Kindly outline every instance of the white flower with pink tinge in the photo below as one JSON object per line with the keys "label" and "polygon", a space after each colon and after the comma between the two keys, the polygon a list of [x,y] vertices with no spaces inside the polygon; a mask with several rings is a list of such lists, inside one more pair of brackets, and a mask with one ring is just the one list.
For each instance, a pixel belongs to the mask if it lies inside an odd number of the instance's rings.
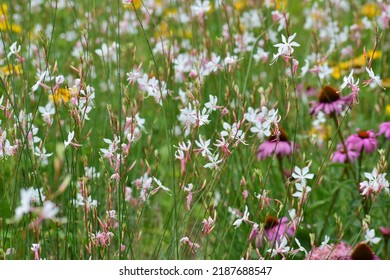
{"label": "white flower with pink tinge", "polygon": [[365,172],[364,174],[368,181],[364,181],[360,183],[360,188],[361,194],[368,197],[369,195],[373,193],[378,194],[383,188],[386,193],[389,193],[389,181],[384,177],[386,177],[386,173],[381,173],[380,175],[378,171],[375,167],[372,172],[372,173]]}
{"label": "white flower with pink tinge", "polygon": [[288,40],[282,33],[282,43],[274,44],[276,45],[273,46],[278,48],[278,50],[276,54],[273,54],[273,59],[271,62],[271,64],[275,63],[277,59],[281,56],[285,59],[289,59],[293,53],[294,52],[294,48],[292,47],[297,47],[301,46],[297,43],[293,41],[296,36],[296,33],[294,33],[294,34],[288,37]]}

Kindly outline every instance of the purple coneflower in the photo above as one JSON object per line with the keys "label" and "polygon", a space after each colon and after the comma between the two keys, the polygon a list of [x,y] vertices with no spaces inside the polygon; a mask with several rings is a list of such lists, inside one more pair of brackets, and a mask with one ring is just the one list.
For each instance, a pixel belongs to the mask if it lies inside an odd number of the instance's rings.
{"label": "purple coneflower", "polygon": [[380,135],[384,134],[388,141],[389,139],[390,141],[390,122],[383,122],[381,125],[380,123],[378,135]]}
{"label": "purple coneflower", "polygon": [[368,245],[364,243],[360,243],[355,247],[353,251],[351,250],[351,246],[341,242],[342,243],[323,246],[312,249],[307,256],[306,259],[311,260],[379,260],[379,257],[374,254],[371,249]]}
{"label": "purple coneflower", "polygon": [[359,156],[359,152],[352,149],[349,149],[347,146],[347,150],[346,152],[342,144],[338,144],[337,147],[337,149],[333,155],[332,161],[334,162],[345,163],[347,162],[347,155],[348,157],[350,162],[354,162]]}
{"label": "purple coneflower", "polygon": [[323,87],[318,96],[318,102],[314,103],[310,111],[310,115],[315,115],[321,111],[327,115],[330,115],[335,113],[338,114],[350,103],[350,99],[346,97],[342,97],[336,89],[328,85]]}
{"label": "purple coneflower", "polygon": [[379,231],[380,231],[383,237],[384,245],[384,258],[387,259],[388,259],[388,242],[390,238],[390,227],[379,227]]}
{"label": "purple coneflower", "polygon": [[284,217],[279,219],[269,214],[264,221],[264,228],[262,234],[258,229],[258,227],[254,228],[251,233],[249,239],[250,240],[256,239],[256,247],[262,247],[263,240],[264,236],[266,240],[270,242],[280,242],[281,238],[285,235],[289,236],[293,236],[294,232],[294,228],[289,221],[287,217]]}
{"label": "purple coneflower", "polygon": [[277,136],[276,133],[272,134],[268,139],[260,145],[258,152],[258,159],[261,160],[272,156],[275,152],[275,155],[282,157],[284,156],[291,155],[293,151],[294,145],[294,143],[288,140],[287,136],[283,129],[279,128],[279,131]]}
{"label": "purple coneflower", "polygon": [[377,141],[375,132],[371,130],[362,130],[357,133],[350,136],[346,139],[346,145],[348,149],[352,149],[360,152],[364,150],[367,153],[371,153],[377,149],[378,142]]}
{"label": "purple coneflower", "polygon": [[379,230],[383,236],[384,239],[390,239],[390,227],[379,227]]}

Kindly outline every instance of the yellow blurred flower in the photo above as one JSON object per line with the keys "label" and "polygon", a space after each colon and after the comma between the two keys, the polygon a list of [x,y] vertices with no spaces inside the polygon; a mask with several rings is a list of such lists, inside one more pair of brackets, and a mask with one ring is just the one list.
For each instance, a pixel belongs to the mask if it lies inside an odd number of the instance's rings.
{"label": "yellow blurred flower", "polygon": [[22,30],[21,26],[13,23],[12,26],[10,22],[9,23],[8,6],[4,3],[2,3],[0,6],[0,31],[11,31],[16,33],[20,33]]}
{"label": "yellow blurred flower", "polygon": [[374,18],[375,16],[380,15],[380,10],[379,10],[377,5],[378,4],[370,2],[372,3],[366,3],[362,8],[362,14],[370,18]]}
{"label": "yellow blurred flower", "polygon": [[385,88],[390,88],[390,78],[386,78],[382,79],[382,86]]}
{"label": "yellow blurred flower", "polygon": [[142,3],[141,0],[134,0],[129,3],[125,3],[122,5],[126,8],[133,8],[133,4],[135,9],[139,9],[140,8]]}
{"label": "yellow blurred flower", "polygon": [[234,8],[239,11],[243,10],[246,6],[246,1],[236,1],[234,4]]}
{"label": "yellow blurred flower", "polygon": [[363,54],[357,57],[352,59],[352,60],[340,62],[335,66],[333,67],[333,71],[332,75],[335,79],[339,79],[343,74],[351,69],[363,69],[367,64],[368,61],[372,56],[374,60],[382,57],[382,52],[377,50],[374,54],[373,51],[374,50],[370,50],[366,52],[366,56]]}
{"label": "yellow blurred flower", "polygon": [[288,0],[275,0],[275,5],[277,10],[281,10],[283,8],[287,8],[288,2]]}
{"label": "yellow blurred flower", "polygon": [[20,65],[15,65],[10,64],[9,66],[7,65],[3,66],[0,68],[0,72],[7,76],[15,74],[15,75],[19,75],[23,73],[23,71]]}
{"label": "yellow blurred flower", "polygon": [[333,71],[331,75],[334,77],[332,78],[339,79],[340,79],[341,75],[341,68],[338,66],[336,66],[332,68]]}
{"label": "yellow blurred flower", "polygon": [[56,102],[54,103],[61,104],[62,102],[66,103],[69,102],[70,98],[71,97],[70,92],[68,88],[58,88],[54,93],[49,96],[50,100]]}
{"label": "yellow blurred flower", "polygon": [[312,127],[309,131],[308,134],[310,137],[310,139],[312,139],[316,141],[318,143],[322,143],[332,137],[332,126],[323,124],[320,125],[316,127]]}
{"label": "yellow blurred flower", "polygon": [[386,106],[386,115],[389,116],[390,116],[390,104]]}

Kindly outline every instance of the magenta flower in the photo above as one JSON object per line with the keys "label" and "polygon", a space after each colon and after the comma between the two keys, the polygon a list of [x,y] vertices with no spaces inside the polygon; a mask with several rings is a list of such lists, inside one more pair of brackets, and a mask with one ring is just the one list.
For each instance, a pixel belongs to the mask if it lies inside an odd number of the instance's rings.
{"label": "magenta flower", "polygon": [[352,149],[348,149],[348,146],[346,152],[342,144],[338,144],[337,147],[337,149],[333,155],[332,160],[334,162],[344,163],[347,162],[347,154],[350,162],[354,162],[359,156],[359,152]]}
{"label": "magenta flower", "polygon": [[390,122],[383,122],[381,125],[380,123],[378,135],[380,135],[384,134],[388,141],[389,139],[390,141]]}
{"label": "magenta flower", "polygon": [[277,135],[274,134],[270,136],[267,140],[260,145],[258,151],[258,160],[261,160],[270,157],[274,154],[281,157],[291,155],[293,151],[294,147],[294,143],[288,140],[287,136],[284,131],[280,128],[279,129],[279,134]]}
{"label": "magenta flower", "polygon": [[312,108],[310,110],[310,115],[315,115],[321,111],[327,115],[335,114],[339,114],[350,102],[350,98],[340,96],[340,95],[336,89],[328,85],[323,87],[318,96],[318,102],[312,104]]}
{"label": "magenta flower", "polygon": [[353,134],[346,139],[346,144],[347,148],[361,152],[364,150],[367,153],[371,153],[377,149],[378,143],[377,141],[375,132],[371,130],[362,130],[357,133],[358,134]]}
{"label": "magenta flower", "polygon": [[289,221],[287,217],[282,217],[284,218],[278,219],[272,215],[268,215],[265,220],[263,232],[261,233],[258,226],[253,228],[251,234],[250,232],[249,240],[256,239],[256,247],[262,247],[264,237],[268,242],[272,242],[276,241],[276,242],[280,243],[281,239],[284,235],[293,236],[295,230]]}
{"label": "magenta flower", "polygon": [[380,231],[384,238],[385,239],[389,239],[390,237],[390,227],[379,227],[379,231]]}

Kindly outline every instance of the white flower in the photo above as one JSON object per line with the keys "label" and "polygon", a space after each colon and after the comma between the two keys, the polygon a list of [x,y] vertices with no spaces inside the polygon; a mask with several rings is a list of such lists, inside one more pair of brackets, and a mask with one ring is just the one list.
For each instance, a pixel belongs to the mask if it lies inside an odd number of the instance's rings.
{"label": "white flower", "polygon": [[373,81],[375,81],[378,86],[382,87],[382,81],[380,77],[374,74],[373,70],[366,67],[366,71],[369,75],[370,79],[364,82],[367,85],[371,83]]}
{"label": "white flower", "polygon": [[290,247],[288,246],[286,246],[288,242],[286,237],[284,236],[283,236],[280,241],[280,243],[276,242],[275,248],[268,249],[267,252],[272,252],[271,255],[272,258],[278,254],[284,255],[284,253],[286,253],[290,251]]}
{"label": "white flower", "polygon": [[31,249],[32,251],[37,252],[39,250],[40,246],[39,244],[33,243]]}
{"label": "white flower", "polygon": [[10,46],[10,50],[7,56],[8,60],[12,55],[17,55],[21,50],[21,46],[17,44],[17,41],[16,41]]}
{"label": "white flower", "polygon": [[222,159],[219,159],[219,154],[215,154],[217,155],[212,156],[214,155],[209,155],[208,158],[210,162],[206,164],[203,166],[204,168],[217,169],[219,168],[218,164],[222,162]]}
{"label": "white flower", "polygon": [[359,81],[359,79],[355,82],[353,75],[353,69],[352,69],[349,75],[344,77],[343,80],[343,84],[340,86],[340,90],[342,90],[347,86],[351,87],[350,88],[354,87],[358,87]]}
{"label": "white flower", "polygon": [[41,106],[38,107],[38,109],[41,114],[43,119],[47,124],[52,125],[53,121],[51,117],[51,116],[55,114],[55,108],[54,108],[52,103],[50,101],[45,107]]}
{"label": "white flower", "polygon": [[324,241],[321,242],[320,248],[323,248],[327,246],[329,241],[330,241],[330,237],[327,235],[325,235]]}
{"label": "white flower", "polygon": [[306,184],[306,179],[313,179],[314,175],[313,173],[309,173],[309,166],[307,166],[302,169],[301,169],[297,166],[295,166],[294,171],[292,175],[292,177],[296,179],[297,181],[303,183],[301,184]]}
{"label": "white flower", "polygon": [[198,126],[202,126],[202,125],[210,123],[210,120],[208,119],[209,115],[209,113],[207,109],[205,108],[203,108],[202,111],[203,112],[197,111],[197,116],[196,125]]}
{"label": "white flower", "polygon": [[301,245],[301,244],[297,238],[295,238],[295,240],[299,248],[299,251],[301,251],[305,253],[306,256],[308,253],[306,249],[302,246]]}
{"label": "white flower", "polygon": [[162,185],[161,181],[154,177],[153,178],[153,179],[158,186],[156,189],[156,190],[158,189],[162,189],[167,192],[170,192],[170,189],[167,187]]}
{"label": "white flower", "polygon": [[301,200],[305,198],[307,194],[311,191],[311,189],[310,187],[305,185],[297,182],[296,184],[295,182],[295,186],[297,190],[298,191],[294,193],[293,196],[298,198],[301,199]]}
{"label": "white flower", "polygon": [[68,145],[71,144],[74,137],[74,131],[72,131],[68,133],[68,139],[64,141],[65,148],[67,148]]}
{"label": "white flower", "polygon": [[56,84],[62,84],[65,80],[64,76],[62,75],[60,75],[55,78]]}
{"label": "white flower", "polygon": [[46,151],[45,147],[42,147],[42,150],[37,146],[36,145],[34,154],[38,157],[41,164],[42,165],[44,166],[47,165],[48,161],[48,157],[52,156],[54,154],[52,153],[46,153]]}
{"label": "white flower", "polygon": [[31,87],[32,92],[35,92],[44,80],[49,77],[49,72],[50,71],[46,70],[42,72],[39,77],[38,81],[34,84],[32,88]]}
{"label": "white flower", "polygon": [[248,221],[248,220],[250,213],[248,212],[248,208],[245,204],[245,210],[243,215],[242,218],[237,219],[233,224],[234,227],[237,228],[241,225],[243,221]]}
{"label": "white flower", "polygon": [[217,106],[218,98],[216,96],[210,95],[209,96],[209,102],[207,102],[204,106],[208,109],[212,111],[214,111],[219,107]]}
{"label": "white flower", "polygon": [[44,219],[53,219],[59,211],[59,209],[53,202],[49,201],[45,201],[43,205],[43,207],[41,211],[40,216]]}
{"label": "white flower", "polygon": [[15,218],[17,221],[21,219],[22,216],[30,211],[30,207],[31,199],[32,198],[34,194],[34,189],[32,188],[28,188],[30,189],[21,189],[21,205],[15,209]]}
{"label": "white flower", "polygon": [[206,0],[202,2],[201,0],[196,0],[195,4],[191,5],[190,10],[191,8],[191,12],[196,16],[198,16],[200,17],[204,15],[206,13],[211,9],[210,2],[211,1]]}
{"label": "white flower", "polygon": [[320,80],[323,80],[325,78],[329,78],[329,76],[333,73],[333,69],[329,67],[327,63],[324,64],[319,66],[318,69],[318,78],[319,76]]}
{"label": "white flower", "polygon": [[210,139],[204,141],[201,135],[199,137],[199,141],[195,140],[196,145],[199,147],[198,151],[200,151],[202,156],[204,157],[208,155],[212,155],[212,154],[209,148],[211,141]]}
{"label": "white flower", "polygon": [[282,43],[275,44],[274,47],[278,47],[278,49],[277,53],[273,55],[273,59],[271,63],[272,65],[277,60],[279,56],[290,57],[294,51],[293,47],[297,47],[301,46],[297,43],[293,41],[296,36],[296,33],[294,33],[294,34],[288,37],[288,40],[282,33]]}
{"label": "white flower", "polygon": [[375,237],[375,230],[373,229],[367,229],[366,232],[365,237],[365,241],[369,243],[376,244],[380,242],[381,238]]}
{"label": "white flower", "polygon": [[389,191],[389,183],[387,179],[385,178],[386,174],[387,173],[381,173],[380,175],[378,171],[375,167],[372,172],[372,173],[365,172],[364,174],[368,181],[361,182],[360,185],[360,190],[362,191],[362,195],[368,196],[372,193],[379,193],[383,188],[386,193],[390,192]]}

